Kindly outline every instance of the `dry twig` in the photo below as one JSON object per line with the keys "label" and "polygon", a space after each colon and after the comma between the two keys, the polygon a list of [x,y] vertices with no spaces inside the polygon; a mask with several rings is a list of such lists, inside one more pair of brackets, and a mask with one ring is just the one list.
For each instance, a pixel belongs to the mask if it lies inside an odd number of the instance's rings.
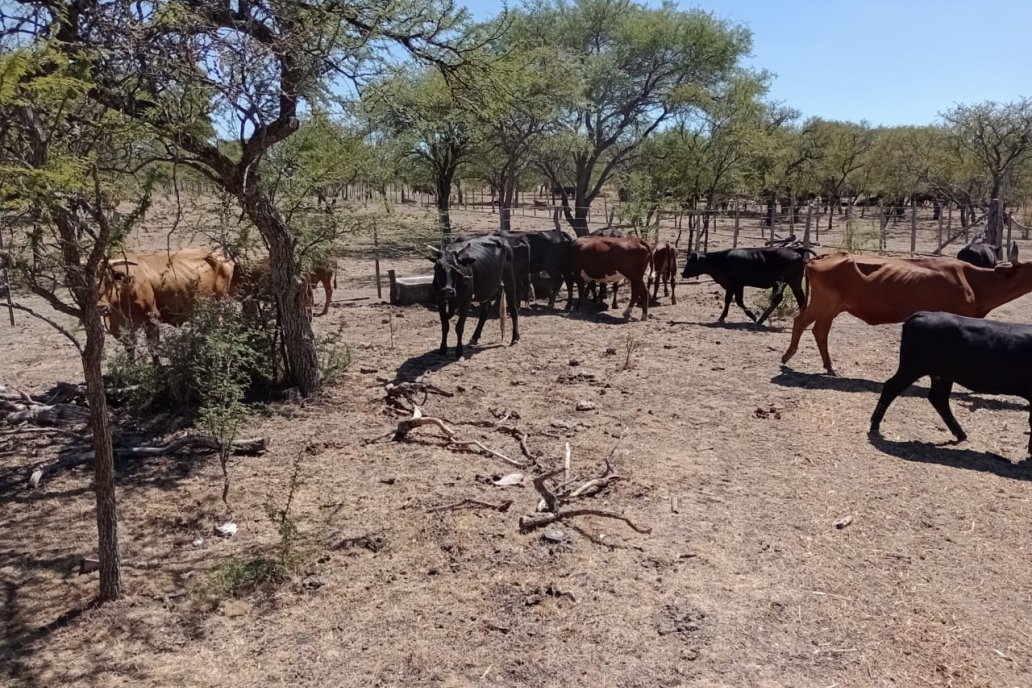
{"label": "dry twig", "polygon": [[514,500],[506,500],[498,504],[494,504],[474,499],[467,498],[455,503],[431,508],[427,509],[427,513],[431,513],[467,507],[474,508],[482,508],[494,510],[505,513],[511,506]]}

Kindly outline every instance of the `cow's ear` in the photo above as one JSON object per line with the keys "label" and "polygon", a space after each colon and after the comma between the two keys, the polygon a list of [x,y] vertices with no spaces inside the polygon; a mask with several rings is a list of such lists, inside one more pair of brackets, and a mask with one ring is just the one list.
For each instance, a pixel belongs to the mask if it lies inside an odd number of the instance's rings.
{"label": "cow's ear", "polygon": [[467,266],[471,265],[475,262],[475,258],[467,253],[464,253],[457,256],[457,261],[460,265]]}

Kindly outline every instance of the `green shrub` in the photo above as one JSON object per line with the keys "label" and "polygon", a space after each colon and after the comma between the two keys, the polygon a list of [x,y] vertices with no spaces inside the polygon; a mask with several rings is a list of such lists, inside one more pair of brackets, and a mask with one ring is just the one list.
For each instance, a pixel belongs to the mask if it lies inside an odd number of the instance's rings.
{"label": "green shrub", "polygon": [[320,375],[321,380],[325,383],[331,383],[343,373],[347,371],[351,364],[352,356],[350,348],[343,340],[343,333],[346,325],[342,322],[337,329],[324,335],[318,336],[316,342]]}

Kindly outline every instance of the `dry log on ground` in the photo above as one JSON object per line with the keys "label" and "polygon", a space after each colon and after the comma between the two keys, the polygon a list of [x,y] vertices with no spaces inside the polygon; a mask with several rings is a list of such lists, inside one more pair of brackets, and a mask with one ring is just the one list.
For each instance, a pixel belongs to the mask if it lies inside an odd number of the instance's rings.
{"label": "dry log on ground", "polygon": [[[212,453],[219,450],[218,444],[211,436],[200,434],[189,434],[175,439],[164,445],[131,447],[114,447],[115,458],[136,458],[175,454],[187,451],[191,453]],[[94,450],[85,450],[79,452],[68,454],[55,460],[34,466],[29,478],[29,483],[34,487],[46,477],[64,469],[75,467],[92,461],[95,457]],[[245,455],[252,456],[262,454],[267,448],[269,441],[265,438],[251,438],[234,441],[232,445],[232,453],[236,455]]]}
{"label": "dry log on ground", "polygon": [[5,418],[6,423],[14,424],[29,422],[46,425],[73,424],[83,424],[88,422],[89,412],[85,407],[61,403],[50,405],[34,404],[28,408],[8,414]]}

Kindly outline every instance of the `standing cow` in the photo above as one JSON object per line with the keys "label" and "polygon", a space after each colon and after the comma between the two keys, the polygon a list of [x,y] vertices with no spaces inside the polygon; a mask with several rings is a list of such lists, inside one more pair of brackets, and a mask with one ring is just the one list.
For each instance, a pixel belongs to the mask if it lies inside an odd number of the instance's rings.
{"label": "standing cow", "polygon": [[652,255],[652,274],[649,281],[655,280],[652,297],[652,302],[658,302],[658,291],[661,280],[663,283],[664,296],[671,295],[671,304],[676,305],[676,295],[675,291],[677,278],[677,253],[676,248],[665,242],[662,246],[657,246]]}
{"label": "standing cow", "polygon": [[179,326],[189,318],[198,299],[209,297],[223,297],[229,294],[234,275],[234,264],[219,252],[208,248],[187,248],[174,252],[128,255],[109,261],[101,281],[97,308],[106,320],[109,332],[116,338],[121,338],[121,327],[127,323],[144,328],[152,353],[159,337],[159,322]]}
{"label": "standing cow", "polygon": [[647,243],[636,237],[615,238],[611,237],[581,237],[575,241],[570,259],[570,267],[578,286],[578,308],[583,306],[588,284],[592,282],[607,283],[618,283],[625,279],[630,282],[632,293],[624,317],[629,318],[635,303],[640,303],[642,308],[642,321],[648,318],[648,291],[644,280],[651,261],[651,249]]}
{"label": "standing cow", "polygon": [[456,335],[456,358],[461,358],[463,352],[462,337],[469,308],[472,302],[480,303],[479,321],[469,342],[472,346],[478,342],[492,302],[498,299],[501,327],[504,338],[506,308],[512,319],[512,334],[511,345],[515,345],[519,339],[516,281],[513,266],[513,248],[506,239],[496,236],[487,236],[450,244],[442,250],[432,247],[433,255],[429,258],[434,264],[434,275],[432,287],[438,303],[442,335],[439,351],[442,355],[446,353],[450,317],[457,312]]}

